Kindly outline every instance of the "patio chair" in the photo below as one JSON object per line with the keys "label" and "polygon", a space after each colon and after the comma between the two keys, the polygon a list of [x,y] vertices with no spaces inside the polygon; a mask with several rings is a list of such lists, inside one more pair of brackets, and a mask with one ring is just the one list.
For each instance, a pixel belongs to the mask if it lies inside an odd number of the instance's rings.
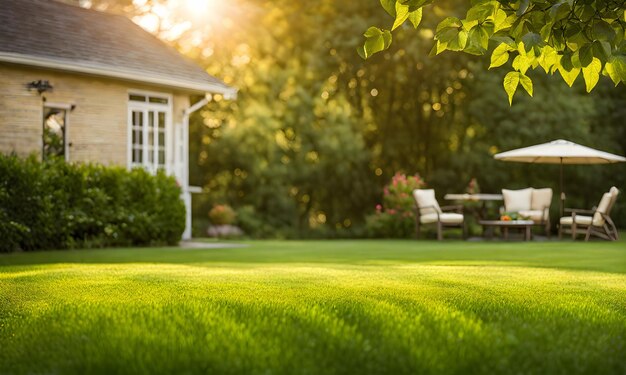
{"label": "patio chair", "polygon": [[[570,212],[572,216],[568,216],[560,218],[559,233],[559,238],[562,238],[562,233],[571,233],[572,239],[576,239],[578,234],[585,233],[585,241],[589,241],[591,234],[601,238],[613,241],[618,240],[618,231],[613,221],[609,215],[619,193],[619,191],[616,187],[612,187],[609,192],[603,194],[602,198],[597,207],[593,207],[591,210],[571,209],[565,209],[565,212]],[[586,214],[591,216],[580,215]]]}
{"label": "patio chair", "polygon": [[504,201],[504,212],[516,212],[522,217],[532,221],[537,225],[543,228],[546,235],[550,238],[550,217],[549,213],[553,195],[552,188],[525,188],[527,189],[515,190],[502,189],[502,193]]}
{"label": "patio chair", "polygon": [[433,224],[437,227],[437,239],[441,241],[443,237],[442,232],[445,227],[461,227],[464,239],[466,236],[466,231],[462,205],[446,206],[440,207],[435,197],[435,193],[433,189],[415,189],[413,194],[416,204],[415,210],[416,212],[416,221],[415,225],[416,231],[416,238],[419,238],[421,226]]}

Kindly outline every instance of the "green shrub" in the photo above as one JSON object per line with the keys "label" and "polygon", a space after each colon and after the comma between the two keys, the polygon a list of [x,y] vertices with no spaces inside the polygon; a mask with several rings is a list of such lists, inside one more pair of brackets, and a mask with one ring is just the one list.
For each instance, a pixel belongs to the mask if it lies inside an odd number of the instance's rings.
{"label": "green shrub", "polygon": [[210,221],[212,225],[230,225],[234,223],[236,218],[236,214],[234,210],[228,205],[220,204],[221,205],[216,205],[210,210],[208,214]]}
{"label": "green shrub", "polygon": [[55,249],[89,247],[165,244],[176,244],[180,238],[185,226],[185,207],[180,197],[181,191],[174,178],[166,176],[162,171],[153,176],[142,169],[127,170],[120,167],[109,167],[93,164],[68,164],[59,160],[50,160],[42,163],[35,158],[21,159],[14,155],[0,156],[0,235],[4,239],[0,244],[0,251]]}
{"label": "green shrub", "polygon": [[419,175],[407,176],[403,174],[396,173],[389,184],[384,187],[383,203],[376,206],[376,212],[366,218],[366,231],[369,237],[386,238],[405,238],[409,237],[414,233],[415,223],[415,211],[414,213],[415,202],[412,193],[413,190],[422,188],[426,185],[424,181]]}

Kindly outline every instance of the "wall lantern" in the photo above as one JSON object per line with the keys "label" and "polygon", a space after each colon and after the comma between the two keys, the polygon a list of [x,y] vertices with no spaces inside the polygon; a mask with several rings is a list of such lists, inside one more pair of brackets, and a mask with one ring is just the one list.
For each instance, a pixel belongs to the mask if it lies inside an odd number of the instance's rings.
{"label": "wall lantern", "polygon": [[26,85],[29,90],[34,89],[36,89],[39,94],[41,94],[44,92],[53,90],[53,86],[50,84],[48,80],[41,80],[37,81],[33,81],[29,83]]}

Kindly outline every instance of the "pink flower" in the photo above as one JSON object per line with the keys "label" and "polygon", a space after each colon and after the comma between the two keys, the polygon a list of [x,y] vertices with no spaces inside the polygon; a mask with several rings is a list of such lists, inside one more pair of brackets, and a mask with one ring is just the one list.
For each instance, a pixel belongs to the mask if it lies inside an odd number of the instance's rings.
{"label": "pink flower", "polygon": [[395,215],[396,214],[396,210],[394,209],[390,209],[386,211],[391,215]]}
{"label": "pink flower", "polygon": [[378,204],[376,205],[376,209],[379,213],[382,209],[382,205]]}

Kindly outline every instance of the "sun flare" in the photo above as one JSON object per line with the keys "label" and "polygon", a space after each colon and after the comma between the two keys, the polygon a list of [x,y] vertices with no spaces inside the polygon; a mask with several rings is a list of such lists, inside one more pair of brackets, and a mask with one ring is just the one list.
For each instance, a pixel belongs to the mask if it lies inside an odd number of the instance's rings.
{"label": "sun flare", "polygon": [[194,17],[201,17],[215,14],[218,9],[219,5],[219,0],[182,0],[182,4],[186,12],[190,15]]}

